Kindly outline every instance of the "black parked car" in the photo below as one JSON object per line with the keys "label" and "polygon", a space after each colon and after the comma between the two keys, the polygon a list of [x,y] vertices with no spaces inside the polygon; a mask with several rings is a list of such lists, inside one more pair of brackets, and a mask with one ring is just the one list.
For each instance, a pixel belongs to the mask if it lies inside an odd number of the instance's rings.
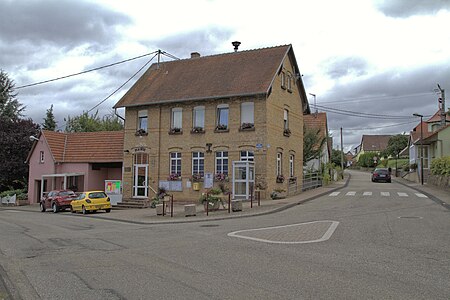
{"label": "black parked car", "polygon": [[372,182],[379,182],[381,181],[391,183],[391,176],[390,172],[388,168],[376,168],[372,173]]}

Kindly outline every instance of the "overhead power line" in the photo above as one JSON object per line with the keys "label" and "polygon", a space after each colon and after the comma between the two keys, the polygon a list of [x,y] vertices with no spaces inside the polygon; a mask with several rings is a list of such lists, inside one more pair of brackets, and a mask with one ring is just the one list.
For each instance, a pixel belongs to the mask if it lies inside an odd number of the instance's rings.
{"label": "overhead power line", "polygon": [[[374,130],[382,128],[395,127],[396,127],[409,124],[416,123],[418,122],[414,120],[415,121],[411,121],[400,123],[387,125],[374,127],[370,128],[360,128],[362,127],[356,128],[347,128],[343,127],[343,130],[346,131],[355,131]],[[331,129],[329,130],[336,131],[340,130],[339,128],[337,129]]]}
{"label": "overhead power line", "polygon": [[365,118],[379,119],[392,120],[411,119],[414,117],[412,116],[402,116],[388,115],[376,114],[366,113],[340,109],[329,107],[318,105],[317,106],[317,107],[327,112],[333,113],[350,116]]}
{"label": "overhead power line", "polygon": [[435,92],[425,92],[421,93],[416,93],[404,95],[392,96],[375,96],[371,97],[353,98],[341,99],[343,100],[329,101],[321,102],[321,104],[332,104],[330,103],[337,104],[349,103],[358,102],[370,102],[375,100],[386,101],[402,98],[409,98],[415,96],[420,96],[435,95]]}
{"label": "overhead power line", "polygon": [[[114,66],[128,62],[148,56],[159,52],[159,50],[156,51],[138,56],[128,59],[117,62],[102,66],[90,69],[80,72],[67,75],[47,80],[29,84],[21,86],[16,87],[16,89],[20,89],[30,87],[47,83],[76,76],[103,69],[106,68]],[[164,51],[160,53],[167,55]],[[168,57],[172,57],[172,55]]]}

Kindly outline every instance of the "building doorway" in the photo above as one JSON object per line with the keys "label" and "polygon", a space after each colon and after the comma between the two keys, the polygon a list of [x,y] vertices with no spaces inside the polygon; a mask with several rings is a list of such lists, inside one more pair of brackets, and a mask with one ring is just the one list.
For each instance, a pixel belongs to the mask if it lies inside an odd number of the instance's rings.
{"label": "building doorway", "polygon": [[255,170],[254,162],[250,161],[234,161],[233,163],[232,190],[234,199],[250,199],[250,197],[253,193],[254,189],[255,175],[254,169]]}

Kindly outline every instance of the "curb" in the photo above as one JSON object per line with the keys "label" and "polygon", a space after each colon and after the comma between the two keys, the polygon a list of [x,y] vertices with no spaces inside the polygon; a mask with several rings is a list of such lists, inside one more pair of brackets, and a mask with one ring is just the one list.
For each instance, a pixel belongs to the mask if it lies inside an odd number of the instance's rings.
{"label": "curb", "polygon": [[421,189],[414,186],[411,186],[405,183],[398,180],[394,179],[395,182],[412,189],[422,193],[436,203],[445,208],[448,210],[450,210],[450,204],[446,203],[446,202],[441,200],[437,197]]}

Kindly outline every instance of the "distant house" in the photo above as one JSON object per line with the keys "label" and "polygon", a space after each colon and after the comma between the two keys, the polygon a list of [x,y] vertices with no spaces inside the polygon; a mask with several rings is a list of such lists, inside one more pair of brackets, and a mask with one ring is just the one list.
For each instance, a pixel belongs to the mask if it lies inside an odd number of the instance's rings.
{"label": "distant house", "polygon": [[[415,164],[420,168],[421,160],[421,154],[420,147],[423,146],[422,154],[423,160],[424,180],[426,180],[431,164],[431,159],[449,155],[450,149],[450,138],[449,134],[450,118],[450,114],[446,113],[445,123],[444,127],[441,121],[441,110],[438,110],[431,118],[415,126],[411,132],[408,144],[410,165]],[[423,139],[421,141],[421,134]]]}
{"label": "distant house", "polygon": [[303,115],[309,113],[309,107],[299,68],[291,45],[205,56],[193,52],[191,58],[153,64],[118,102],[116,108],[125,108],[124,177],[124,200],[145,202],[153,197],[155,191],[161,188],[174,195],[175,201],[197,201],[204,191],[214,186],[228,189],[235,198],[248,199],[255,189],[262,189],[261,198],[267,197],[273,189],[282,189],[295,193],[301,191],[303,156]]}
{"label": "distant house", "polygon": [[312,130],[316,132],[318,131],[319,140],[325,139],[319,156],[319,157],[306,162],[306,166],[310,169],[316,170],[320,170],[322,165],[329,163],[331,159],[331,146],[329,142],[330,140],[328,134],[327,116],[325,112],[321,112],[319,113],[315,113],[308,115],[304,115],[304,125],[307,130]]}
{"label": "distant house", "polygon": [[387,149],[388,144],[389,140],[392,136],[393,135],[363,135],[361,141],[360,145],[358,145],[355,149],[356,162],[357,160],[358,162],[360,155],[361,155],[365,153],[369,153],[373,152],[374,154],[377,153],[377,154]]}
{"label": "distant house", "polygon": [[44,194],[53,189],[71,189],[79,192],[87,190],[105,190],[105,180],[122,180],[123,147],[124,131],[102,132],[64,133],[42,130],[33,144],[26,161],[29,165],[28,197],[29,203],[38,203]]}
{"label": "distant house", "polygon": [[354,161],[354,156],[352,152],[350,151],[349,151],[345,154],[346,162],[346,167],[351,167],[353,165]]}

